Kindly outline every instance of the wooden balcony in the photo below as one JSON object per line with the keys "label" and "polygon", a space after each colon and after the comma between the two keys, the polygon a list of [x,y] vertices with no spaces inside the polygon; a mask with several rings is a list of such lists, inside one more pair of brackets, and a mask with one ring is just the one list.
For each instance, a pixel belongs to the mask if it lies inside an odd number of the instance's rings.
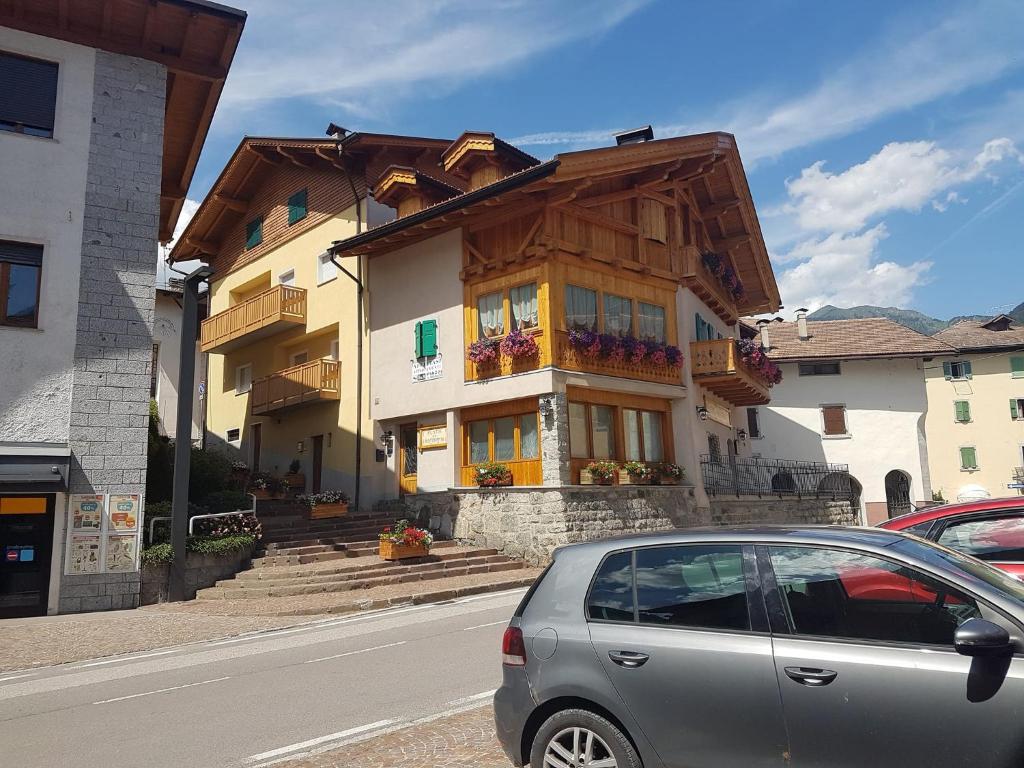
{"label": "wooden balcony", "polygon": [[331,360],[318,359],[280,371],[274,374],[253,381],[250,397],[252,415],[263,415],[306,404],[339,400],[340,374],[340,362]]}
{"label": "wooden balcony", "polygon": [[769,387],[757,373],[743,363],[734,339],[726,339],[690,342],[692,379],[696,383],[735,406],[766,405],[770,400]]}
{"label": "wooden balcony", "polygon": [[682,272],[681,281],[726,323],[731,324],[737,320],[737,310],[735,301],[727,290],[721,283],[704,265],[699,251],[696,247],[688,246],[682,250]]}
{"label": "wooden balcony", "polygon": [[279,284],[203,321],[201,329],[201,351],[223,353],[290,328],[304,326],[306,321],[306,290]]}
{"label": "wooden balcony", "polygon": [[682,385],[682,369],[656,365],[646,362],[636,366],[628,361],[616,362],[586,357],[569,342],[569,333],[557,330],[554,340],[554,350],[555,366],[568,370],[579,371],[673,385]]}

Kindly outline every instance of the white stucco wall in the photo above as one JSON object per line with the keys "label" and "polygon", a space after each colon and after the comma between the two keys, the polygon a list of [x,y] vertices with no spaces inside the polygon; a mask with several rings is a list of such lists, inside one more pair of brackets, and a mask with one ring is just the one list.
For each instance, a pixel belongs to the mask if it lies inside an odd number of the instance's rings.
{"label": "white stucco wall", "polygon": [[[771,404],[760,408],[761,439],[748,440],[754,454],[769,457],[849,464],[851,475],[863,486],[862,501],[866,504],[885,502],[885,475],[894,468],[905,472],[911,477],[911,500],[915,502],[929,500],[931,496],[926,450],[924,446],[924,420],[928,405],[920,359],[842,361],[840,376],[799,376],[796,363],[782,363],[784,381],[773,388]],[[846,405],[848,436],[828,437],[823,435],[821,405]]]}
{"label": "white stucco wall", "polygon": [[[182,309],[180,305],[181,297],[158,291],[156,295],[153,336],[154,343],[159,345],[157,365],[157,389],[155,398],[164,433],[173,438],[176,434],[178,395],[180,364]],[[193,397],[192,441],[198,440],[201,436],[202,402],[198,395],[198,382],[205,381],[204,356],[200,353],[197,344],[195,352],[195,381],[197,386]]]}
{"label": "white stucco wall", "polygon": [[44,245],[38,329],[0,327],[0,346],[5,364],[0,369],[0,440],[67,442],[69,434],[72,371],[78,313],[83,218],[91,125],[95,60],[94,49],[0,27],[0,50],[58,62],[59,67],[54,136],[48,139],[0,131],[0,238]]}

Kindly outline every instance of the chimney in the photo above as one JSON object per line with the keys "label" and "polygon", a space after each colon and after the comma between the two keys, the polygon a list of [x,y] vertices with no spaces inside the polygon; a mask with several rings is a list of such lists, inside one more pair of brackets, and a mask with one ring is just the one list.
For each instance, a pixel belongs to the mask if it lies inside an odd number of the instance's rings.
{"label": "chimney", "polygon": [[650,141],[654,139],[654,133],[651,125],[647,125],[643,127],[614,134],[617,146],[621,146],[629,144],[640,143]]}
{"label": "chimney", "polygon": [[768,331],[768,327],[771,321],[767,319],[761,319],[756,322],[760,335],[760,340],[762,348],[770,351],[771,347],[770,339]]}
{"label": "chimney", "polygon": [[810,339],[809,335],[807,319],[807,314],[808,310],[805,308],[797,308],[796,313],[799,340],[804,341]]}

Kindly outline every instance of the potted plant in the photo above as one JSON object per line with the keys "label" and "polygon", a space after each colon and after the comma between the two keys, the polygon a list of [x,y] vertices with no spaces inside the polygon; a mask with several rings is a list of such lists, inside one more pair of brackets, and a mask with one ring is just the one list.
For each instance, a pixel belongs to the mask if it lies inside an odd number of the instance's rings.
{"label": "potted plant", "polygon": [[497,363],[499,359],[500,343],[497,339],[481,339],[471,343],[467,350],[467,359],[475,364],[479,366],[487,366]]}
{"label": "potted plant", "polygon": [[283,481],[266,472],[256,472],[250,476],[249,492],[253,494],[256,499],[263,499],[280,498],[288,488],[287,484]]}
{"label": "potted plant", "polygon": [[349,498],[344,492],[336,490],[330,490],[312,494],[299,495],[298,500],[309,508],[309,519],[317,519],[343,516],[347,514],[349,505]]}
{"label": "potted plant", "polygon": [[479,487],[501,487],[510,486],[514,483],[511,471],[507,465],[501,463],[490,462],[480,465],[475,470],[475,478]]}
{"label": "potted plant", "polygon": [[391,561],[409,558],[425,557],[429,552],[433,539],[429,531],[410,526],[407,520],[399,520],[392,526],[384,529],[379,535],[379,555],[381,559]]}
{"label": "potted plant", "polygon": [[299,493],[305,490],[305,475],[301,471],[301,464],[300,460],[296,458],[291,461],[288,471],[284,479],[288,486],[289,490]]}
{"label": "potted plant", "polygon": [[651,476],[651,470],[644,463],[637,461],[630,461],[625,463],[619,468],[618,473],[619,484],[632,484],[637,485],[648,484]]}
{"label": "potted plant", "polygon": [[501,342],[499,346],[500,352],[514,361],[534,358],[538,354],[539,348],[533,335],[517,329],[509,333]]}
{"label": "potted plant", "polygon": [[615,462],[606,460],[601,461],[592,461],[584,468],[580,470],[580,485],[611,485],[618,468]]}
{"label": "potted plant", "polygon": [[682,467],[673,463],[665,462],[658,465],[652,475],[652,482],[663,485],[677,485],[684,479],[685,473]]}

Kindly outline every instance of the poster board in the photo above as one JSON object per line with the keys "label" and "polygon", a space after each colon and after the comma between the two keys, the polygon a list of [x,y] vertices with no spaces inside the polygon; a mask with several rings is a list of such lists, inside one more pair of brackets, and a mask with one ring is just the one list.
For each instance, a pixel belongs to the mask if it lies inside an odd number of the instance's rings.
{"label": "poster board", "polygon": [[142,529],[142,498],[140,494],[71,494],[69,504],[66,573],[72,575],[133,572],[139,569],[140,534]]}
{"label": "poster board", "polygon": [[100,572],[102,563],[101,548],[101,537],[97,535],[72,533],[70,538],[67,573],[73,575],[95,574]]}
{"label": "poster board", "polygon": [[102,530],[105,511],[105,498],[103,494],[72,494],[70,498],[70,508],[71,528],[75,531],[93,531],[98,532]]}

